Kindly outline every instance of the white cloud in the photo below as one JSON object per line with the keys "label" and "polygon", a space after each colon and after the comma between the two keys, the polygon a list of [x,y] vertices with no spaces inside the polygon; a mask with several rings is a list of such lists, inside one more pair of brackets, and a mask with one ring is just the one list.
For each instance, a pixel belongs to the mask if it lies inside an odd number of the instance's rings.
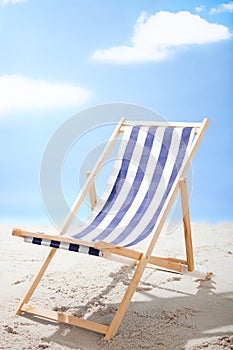
{"label": "white cloud", "polygon": [[134,32],[132,37],[130,46],[117,46],[101,50],[96,50],[93,54],[91,58],[97,61],[106,61],[116,63],[144,62],[149,61],[161,61],[166,59],[174,50],[174,48],[182,45],[205,44],[219,41],[231,38],[231,33],[227,27],[213,23],[209,23],[198,15],[191,14],[190,12],[184,11],[176,13],[162,11],[152,15],[148,15],[147,13],[143,12],[138,19],[134,28]]}
{"label": "white cloud", "polygon": [[233,1],[232,1],[228,3],[223,3],[216,7],[217,8],[212,8],[210,11],[211,14],[225,12],[233,12]]}
{"label": "white cloud", "polygon": [[26,2],[28,0],[1,0],[0,3],[3,7],[4,6],[8,4],[14,4]]}
{"label": "white cloud", "polygon": [[0,76],[0,114],[8,113],[10,112],[19,110],[23,111],[37,109],[54,109],[64,107],[71,107],[86,103],[90,97],[90,92],[83,88],[74,85],[68,84],[55,83],[43,80],[35,80],[18,75],[6,75],[4,76]]}
{"label": "white cloud", "polygon": [[195,12],[199,13],[203,11],[205,8],[205,6],[201,5],[203,6],[199,6],[195,8]]}

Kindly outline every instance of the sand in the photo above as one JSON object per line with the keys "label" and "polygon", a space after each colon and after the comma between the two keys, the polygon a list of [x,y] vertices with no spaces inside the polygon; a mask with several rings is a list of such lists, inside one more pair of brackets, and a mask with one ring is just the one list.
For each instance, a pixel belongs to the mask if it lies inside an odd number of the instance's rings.
{"label": "sand", "polygon": [[[108,342],[101,335],[73,327],[25,315],[14,316],[14,310],[48,251],[48,247],[40,247],[25,243],[19,238],[10,236],[13,225],[0,226],[0,233],[0,349],[94,349],[111,349],[118,350],[122,349],[191,350],[208,349],[206,350],[233,349],[233,224],[229,223],[214,224],[192,223],[194,244],[195,260],[200,273],[188,275],[173,274],[149,267],[145,273],[123,321],[114,339]],[[110,322],[133,273],[130,267],[100,258],[59,250],[32,298],[31,303],[61,311],[106,324]],[[179,227],[174,234],[161,236],[155,250],[156,254],[183,257],[183,240],[182,231]],[[38,230],[47,229],[36,226],[23,228]]]}

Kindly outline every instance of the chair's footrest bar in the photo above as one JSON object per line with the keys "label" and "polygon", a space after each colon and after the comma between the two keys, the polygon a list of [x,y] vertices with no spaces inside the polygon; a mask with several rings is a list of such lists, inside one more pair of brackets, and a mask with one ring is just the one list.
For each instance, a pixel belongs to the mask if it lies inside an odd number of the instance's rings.
{"label": "chair's footrest bar", "polygon": [[109,253],[107,252],[103,257],[108,260],[115,261],[129,266],[133,266],[137,264],[137,261],[135,260],[120,256],[115,254]]}
{"label": "chair's footrest bar", "polygon": [[180,259],[176,258],[168,257],[169,258],[164,258],[169,261],[178,263],[186,265],[188,264],[187,260]]}
{"label": "chair's footrest bar", "polygon": [[181,262],[176,262],[172,261],[167,258],[163,258],[159,257],[151,256],[149,260],[149,264],[152,264],[160,267],[166,269],[174,271],[181,273],[182,273],[183,269],[182,268]]}
{"label": "chair's footrest bar", "polygon": [[24,304],[21,308],[21,312],[25,312],[30,314],[36,316],[44,318],[58,322],[60,322],[81,328],[82,328],[99,333],[104,334],[106,334],[109,327],[105,325],[101,324],[91,321],[83,319],[81,319],[75,316],[69,315],[51,310],[27,304]]}

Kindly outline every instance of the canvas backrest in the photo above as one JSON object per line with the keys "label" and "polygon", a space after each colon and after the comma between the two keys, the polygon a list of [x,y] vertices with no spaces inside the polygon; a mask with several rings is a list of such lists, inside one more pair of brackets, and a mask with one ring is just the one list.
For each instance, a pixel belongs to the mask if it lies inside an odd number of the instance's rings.
{"label": "canvas backrest", "polygon": [[99,200],[95,209],[90,217],[84,225],[80,227],[75,237],[79,239],[84,239],[90,241],[104,241],[118,245],[125,246],[131,246],[136,244],[147,237],[152,231],[154,227],[168,195],[184,164],[188,159],[190,146],[193,140],[195,132],[195,128],[191,127],[174,127],[169,125],[163,126],[128,126],[124,128],[124,132],[117,157],[103,194]]}

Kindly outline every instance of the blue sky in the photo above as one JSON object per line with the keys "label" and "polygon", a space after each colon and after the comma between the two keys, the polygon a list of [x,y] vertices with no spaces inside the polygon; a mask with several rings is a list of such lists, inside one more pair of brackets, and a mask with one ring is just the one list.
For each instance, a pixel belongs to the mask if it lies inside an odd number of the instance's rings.
{"label": "blue sky", "polygon": [[[29,0],[0,0],[0,116],[1,146],[0,217],[2,221],[21,222],[46,221],[47,215],[42,203],[39,180],[41,163],[46,146],[56,130],[72,116],[96,105],[116,102],[134,104],[156,111],[168,120],[199,121],[204,117],[210,118],[210,126],[193,163],[193,177],[194,189],[191,202],[191,216],[194,221],[207,221],[216,222],[233,220],[233,176],[232,153],[233,100],[232,96],[233,76],[233,2],[223,1],[169,0],[158,1],[150,0],[138,1],[120,0],[116,1],[72,0],[49,1]],[[114,122],[118,119],[109,113],[106,122]],[[93,115],[93,122],[99,123],[99,116]],[[77,154],[77,167],[80,161]],[[100,142],[95,134],[94,140]]]}

